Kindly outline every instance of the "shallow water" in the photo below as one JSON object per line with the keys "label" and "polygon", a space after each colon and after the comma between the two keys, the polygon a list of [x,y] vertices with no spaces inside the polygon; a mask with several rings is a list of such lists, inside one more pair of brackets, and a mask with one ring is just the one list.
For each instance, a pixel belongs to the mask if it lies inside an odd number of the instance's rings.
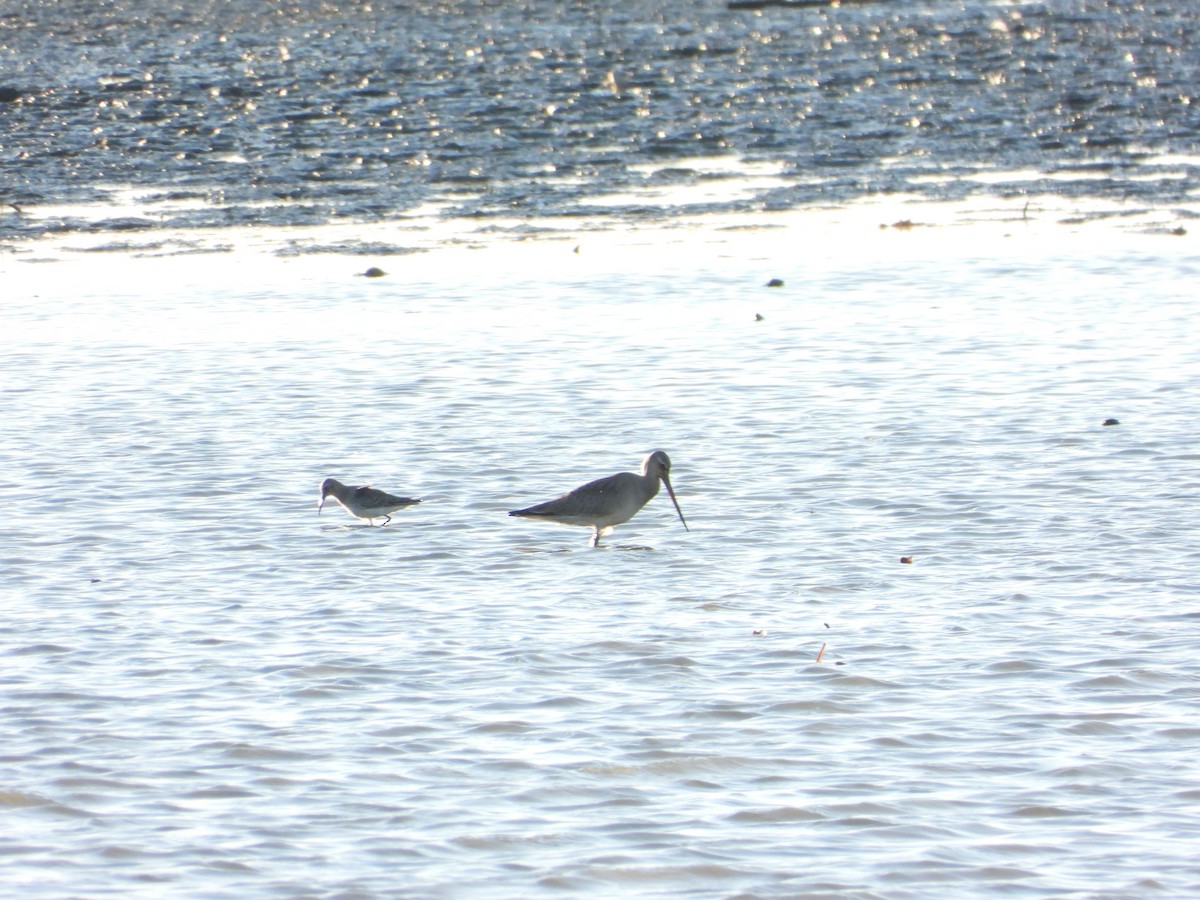
{"label": "shallow water", "polygon": [[[1200,408],[1195,307],[1193,17],[1188,4],[1117,8],[1081,3],[886,5],[741,13],[710,3],[354,5],[298,2],[266,15],[248,4],[21,4],[0,15],[0,200],[0,448],[3,596],[0,645],[4,891],[23,896],[404,897],[1196,896],[1200,818],[1196,409]],[[593,551],[586,531],[510,519],[505,512],[639,462],[654,447],[668,451],[688,532],[662,495]],[[324,476],[424,498],[382,529],[315,505]]]}
{"label": "shallow water", "polygon": [[[878,231],[856,250],[839,241],[803,260],[786,253],[825,229],[801,217],[782,230],[657,234],[658,242],[528,242],[395,258],[385,278],[355,278],[339,257],[273,257],[206,276],[203,260],[99,257],[6,267],[25,300],[1,346],[6,595],[2,647],[6,885],[23,895],[390,896],[930,896],[1189,896],[1197,891],[1197,562],[1195,414],[1198,394],[1190,244],[1165,237],[979,235],[985,253],[948,253],[950,230]],[[652,447],[668,450],[688,532],[662,495],[593,551],[584,531],[510,519],[505,511],[637,462]],[[317,484],[327,474],[425,498],[385,527],[363,527],[335,507],[316,516]]]}

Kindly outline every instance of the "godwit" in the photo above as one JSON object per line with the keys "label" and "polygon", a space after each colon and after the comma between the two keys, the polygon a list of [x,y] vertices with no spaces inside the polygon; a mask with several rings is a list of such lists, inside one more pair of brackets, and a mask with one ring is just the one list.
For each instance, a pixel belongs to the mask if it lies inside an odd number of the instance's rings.
{"label": "godwit", "polygon": [[332,496],[343,508],[356,517],[367,520],[372,526],[374,518],[383,517],[385,527],[390,521],[390,514],[402,508],[420,503],[418,499],[395,496],[386,492],[366,486],[347,486],[332,478],[326,478],[321,484],[318,510],[319,514],[328,496]]}
{"label": "godwit", "polygon": [[520,510],[511,511],[508,515],[555,522],[560,524],[591,527],[594,531],[591,546],[598,546],[601,537],[609,533],[614,527],[631,519],[651,499],[658,494],[660,479],[665,484],[685,530],[689,530],[677,501],[669,478],[670,460],[665,452],[657,449],[644,458],[640,475],[629,472],[622,472],[587,483],[555,499]]}

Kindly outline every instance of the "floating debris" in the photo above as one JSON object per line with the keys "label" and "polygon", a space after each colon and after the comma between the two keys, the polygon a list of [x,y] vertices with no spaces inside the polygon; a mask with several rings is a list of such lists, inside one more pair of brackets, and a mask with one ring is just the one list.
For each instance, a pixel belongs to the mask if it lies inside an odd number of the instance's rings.
{"label": "floating debris", "polygon": [[359,273],[362,277],[373,278],[382,277],[386,275],[385,271],[377,267],[372,266],[363,272]]}
{"label": "floating debris", "polygon": [[1101,424],[1104,426],[1115,426],[1120,424],[1119,420],[1115,418],[1108,418]]}
{"label": "floating debris", "polygon": [[914,561],[912,556],[902,556],[899,561],[903,564],[910,564]]}
{"label": "floating debris", "polygon": [[784,280],[777,278],[772,278],[767,282],[766,286],[770,288],[778,288],[784,286]]}

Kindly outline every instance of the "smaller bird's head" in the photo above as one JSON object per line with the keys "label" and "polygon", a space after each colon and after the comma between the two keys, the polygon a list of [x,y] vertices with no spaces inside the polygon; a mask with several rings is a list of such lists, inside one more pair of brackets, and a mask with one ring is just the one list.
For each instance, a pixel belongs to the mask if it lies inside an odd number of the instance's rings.
{"label": "smaller bird's head", "polygon": [[320,497],[318,507],[319,516],[328,495],[333,492],[334,486],[339,484],[334,478],[327,478],[322,481],[320,488]]}

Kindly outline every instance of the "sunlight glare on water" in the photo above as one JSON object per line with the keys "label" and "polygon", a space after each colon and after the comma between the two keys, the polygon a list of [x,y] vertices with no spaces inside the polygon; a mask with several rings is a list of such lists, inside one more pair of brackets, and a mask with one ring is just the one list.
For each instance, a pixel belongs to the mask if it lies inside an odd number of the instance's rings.
{"label": "sunlight glare on water", "polygon": [[[1197,897],[1197,450],[1195,5],[1183,0],[798,4],[430,0],[424,3],[12,1],[0,18],[0,500],[4,501],[0,635],[1,895],[40,897],[848,897]],[[651,449],[666,450],[687,531],[662,493],[592,550],[587,531],[507,516],[596,477],[634,469]],[[326,476],[423,499],[375,528],[317,501]]]}

